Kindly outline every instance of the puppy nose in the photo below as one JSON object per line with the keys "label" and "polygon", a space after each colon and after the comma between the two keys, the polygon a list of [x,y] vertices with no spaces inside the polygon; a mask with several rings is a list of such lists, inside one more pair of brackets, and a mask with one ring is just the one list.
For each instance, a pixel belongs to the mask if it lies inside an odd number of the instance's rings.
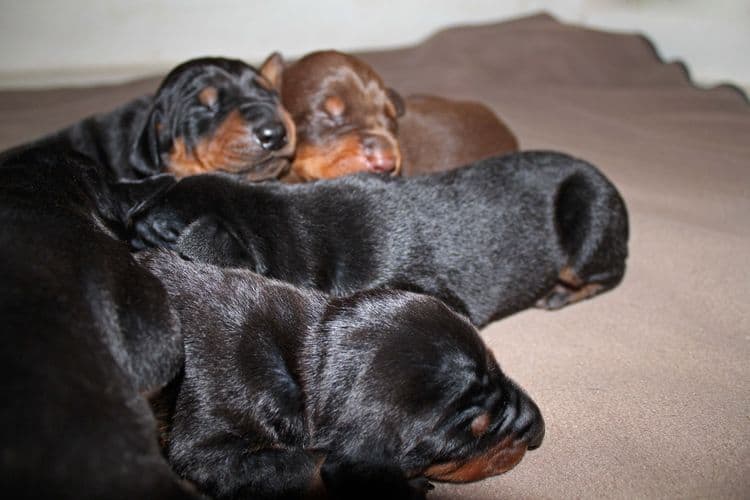
{"label": "puppy nose", "polygon": [[286,130],[283,124],[279,122],[266,122],[257,127],[254,131],[254,133],[263,149],[270,150],[277,150],[282,148],[286,143]]}
{"label": "puppy nose", "polygon": [[397,158],[392,145],[385,138],[377,136],[367,136],[362,141],[363,152],[366,160],[367,166],[370,170],[379,173],[389,173],[394,171],[397,167]]}
{"label": "puppy nose", "polygon": [[517,439],[524,441],[527,445],[527,449],[532,450],[538,448],[542,443],[545,433],[545,424],[538,406],[518,387],[513,383],[509,396],[509,401],[504,413],[505,421],[503,425],[504,433],[512,435]]}

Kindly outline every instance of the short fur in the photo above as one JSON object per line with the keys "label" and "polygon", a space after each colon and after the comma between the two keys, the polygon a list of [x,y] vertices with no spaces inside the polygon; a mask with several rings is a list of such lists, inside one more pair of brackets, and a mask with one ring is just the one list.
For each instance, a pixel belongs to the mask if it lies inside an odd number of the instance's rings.
{"label": "short fur", "polygon": [[452,100],[440,97],[427,95],[412,95],[405,99],[405,113],[398,121],[398,137],[403,159],[402,175],[409,176],[448,170],[466,165],[479,160],[518,151],[518,141],[512,132],[490,108],[478,102]]}
{"label": "short fur", "polygon": [[180,318],[185,339],[185,370],[172,392],[174,406],[167,439],[167,456],[177,472],[216,498],[422,498],[429,486],[425,479],[468,482],[506,471],[520,461],[526,449],[540,446],[545,427],[537,406],[511,381],[505,377],[470,323],[433,298],[402,291],[372,290],[337,299],[265,278],[247,270],[229,269],[185,261],[173,253],[158,250],[140,253],[137,259],[163,281]]}
{"label": "short fur", "polygon": [[109,113],[93,116],[52,135],[29,144],[20,146],[2,155],[8,162],[21,151],[31,149],[67,148],[90,157],[114,178],[134,179],[166,172],[180,177],[204,172],[221,171],[239,174],[253,180],[276,178],[287,170],[295,144],[294,126],[287,112],[281,107],[278,95],[261,73],[241,61],[221,58],[201,58],[188,61],[176,67],[164,79],[155,95],[139,98]]}
{"label": "short fur", "polygon": [[159,281],[135,262],[126,245],[115,236],[125,233],[120,223],[135,199],[144,202],[175,181],[169,176],[160,176],[147,181],[122,183],[114,191],[104,181],[99,168],[80,155],[50,149],[19,154],[16,162],[0,166],[0,313],[3,347],[0,351],[0,387],[4,396],[0,411],[0,489],[7,498],[122,498],[197,498],[173,473],[159,452],[154,417],[142,393],[157,390],[174,377],[182,363],[183,351],[178,320],[168,308],[167,297]]}
{"label": "short fur", "polygon": [[478,326],[536,304],[553,309],[614,287],[623,277],[627,252],[628,225],[625,204],[612,184],[593,165],[556,152],[528,152],[481,161],[469,167],[433,175],[402,178],[363,175],[299,185],[272,184],[244,185],[224,176],[205,176],[183,179],[147,212],[137,215],[135,245],[170,245],[193,259],[219,264],[244,266],[268,276],[342,296],[361,289],[387,287],[418,291],[439,297]]}

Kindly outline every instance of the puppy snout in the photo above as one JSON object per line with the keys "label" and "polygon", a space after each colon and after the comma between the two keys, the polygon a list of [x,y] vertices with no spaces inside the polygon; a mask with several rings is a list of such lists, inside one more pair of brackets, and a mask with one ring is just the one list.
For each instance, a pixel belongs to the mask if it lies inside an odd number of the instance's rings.
{"label": "puppy snout", "polygon": [[268,150],[278,150],[285,146],[287,142],[287,134],[286,129],[282,123],[278,121],[266,121],[254,128],[253,132],[262,148]]}
{"label": "puppy snout", "polygon": [[537,405],[517,386],[513,385],[512,392],[509,403],[505,411],[503,429],[504,433],[514,436],[516,440],[520,440],[527,445],[527,449],[532,450],[538,448],[541,444],[543,440],[545,432],[545,424],[541,413]]}
{"label": "puppy snout", "polygon": [[394,171],[398,168],[398,156],[392,144],[384,137],[372,135],[373,136],[367,136],[362,139],[362,147],[368,169],[378,173],[390,173]]}

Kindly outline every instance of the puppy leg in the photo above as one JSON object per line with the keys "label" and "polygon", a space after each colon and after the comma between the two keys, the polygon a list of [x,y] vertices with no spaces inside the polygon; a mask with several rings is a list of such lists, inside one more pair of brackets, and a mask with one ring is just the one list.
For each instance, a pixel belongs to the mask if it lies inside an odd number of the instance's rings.
{"label": "puppy leg", "polygon": [[[191,449],[187,461],[170,456],[174,467],[180,475],[196,484],[200,490],[218,499],[313,499],[325,497],[319,470],[324,457],[299,449],[268,449],[256,451],[249,450],[246,441],[234,435],[227,434],[223,436],[214,436],[213,440]],[[176,449],[172,442],[172,450]]]}

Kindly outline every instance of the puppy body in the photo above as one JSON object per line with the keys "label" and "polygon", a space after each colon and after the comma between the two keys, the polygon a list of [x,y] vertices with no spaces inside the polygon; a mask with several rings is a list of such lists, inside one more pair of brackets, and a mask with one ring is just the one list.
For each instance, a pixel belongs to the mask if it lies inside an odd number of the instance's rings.
{"label": "puppy body", "polygon": [[221,175],[182,180],[146,213],[137,216],[138,244],[171,245],[190,258],[218,264],[246,266],[261,274],[342,296],[366,288],[387,287],[423,292],[438,297],[479,326],[537,303],[552,309],[614,287],[624,275],[628,232],[626,208],[615,188],[592,165],[559,153],[520,153],[479,162],[467,168],[434,175],[399,180],[365,175],[303,185],[243,185]]}
{"label": "puppy body", "polygon": [[512,132],[490,108],[478,102],[450,100],[441,97],[426,95],[413,95],[405,98],[405,113],[398,119],[398,137],[403,159],[402,175],[409,176],[447,170],[466,165],[476,161],[518,151],[518,141]]}
{"label": "puppy body", "polygon": [[259,72],[241,61],[221,58],[200,58],[183,63],[171,71],[165,78],[154,96],[141,97],[111,112],[90,117],[50,136],[3,153],[0,161],[11,161],[20,152],[32,149],[68,149],[87,156],[114,178],[135,179],[164,172],[172,173],[178,177],[214,171],[222,171],[239,174],[254,180],[277,177],[288,168],[288,159],[294,151],[295,137],[294,126],[287,112],[281,108],[278,96]]}
{"label": "puppy body", "polygon": [[3,347],[0,351],[0,381],[5,397],[0,414],[0,488],[13,498],[196,498],[169,469],[158,448],[154,419],[146,400],[139,394],[161,388],[176,374],[183,359],[178,320],[168,308],[165,291],[156,278],[136,264],[125,245],[116,239],[123,208],[136,199],[146,199],[175,181],[161,177],[139,183],[121,184],[117,193],[110,191],[96,166],[88,164],[86,158],[50,152],[19,155],[20,163],[0,166],[0,275],[4,276],[0,288],[0,316],[3,326]]}
{"label": "puppy body", "polygon": [[423,497],[426,484],[420,477],[451,481],[469,481],[506,471],[520,460],[526,448],[540,445],[544,428],[537,406],[503,374],[471,325],[432,297],[391,290],[372,290],[339,299],[261,277],[253,272],[184,261],[172,252],[152,251],[137,255],[140,262],[163,280],[180,318],[185,339],[185,369],[177,390],[166,452],[176,471],[218,498],[296,498],[322,496],[337,498]]}

